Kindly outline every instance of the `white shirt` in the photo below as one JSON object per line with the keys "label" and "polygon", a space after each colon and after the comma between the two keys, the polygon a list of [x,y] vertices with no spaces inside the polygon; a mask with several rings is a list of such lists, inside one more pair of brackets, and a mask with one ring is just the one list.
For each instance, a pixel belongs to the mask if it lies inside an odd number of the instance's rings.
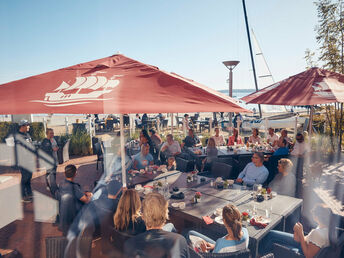
{"label": "white shirt", "polygon": [[178,152],[182,152],[181,151],[180,145],[178,141],[173,141],[172,145],[167,142],[164,143],[161,148],[164,149],[166,145],[167,147],[166,151],[169,152],[167,153],[173,155]]}
{"label": "white shirt", "polygon": [[212,137],[215,141],[216,146],[221,146],[225,145],[225,143],[224,139],[222,135],[218,135],[220,136],[214,136]]}
{"label": "white shirt", "polygon": [[276,140],[277,142],[279,138],[275,133],[271,136],[272,135],[268,134],[267,139],[269,142],[269,143],[273,144]]}
{"label": "white shirt", "polygon": [[300,143],[296,141],[295,146],[294,144],[293,152],[292,150],[291,155],[295,156],[299,156],[304,154],[309,151],[309,149],[308,145],[304,142]]}
{"label": "white shirt", "polygon": [[318,228],[311,230],[311,231],[305,238],[305,239],[307,243],[311,242],[312,243],[320,248],[322,248],[326,247],[330,245],[329,240],[329,236],[328,228]]}

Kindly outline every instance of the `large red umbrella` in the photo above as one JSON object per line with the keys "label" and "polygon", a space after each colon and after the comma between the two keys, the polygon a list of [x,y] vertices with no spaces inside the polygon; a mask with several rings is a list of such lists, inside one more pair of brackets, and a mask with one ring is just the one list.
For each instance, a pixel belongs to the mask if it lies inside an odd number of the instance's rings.
{"label": "large red umbrella", "polygon": [[[90,114],[99,113],[104,114],[113,113],[122,114],[126,113],[189,112],[219,112],[223,111],[232,112],[251,112],[236,104],[233,99],[193,81],[172,73],[165,72],[154,66],[145,64],[121,55],[114,55],[102,59],[80,64],[5,84],[0,85],[0,114],[55,113],[78,114],[82,113]],[[123,115],[121,115],[121,125],[122,173],[124,186],[126,183],[123,123]]]}
{"label": "large red umbrella", "polygon": [[311,105],[339,102],[344,102],[344,75],[319,68],[312,68],[269,86],[242,98],[241,99],[247,103],[278,105],[288,105],[292,106]]}
{"label": "large red umbrella", "polygon": [[114,55],[112,56],[38,75],[0,85],[0,114],[65,113],[69,114],[76,113],[99,113],[103,114],[112,113],[131,113],[184,112],[218,112],[222,111],[235,112],[250,112],[235,103],[233,99],[195,82],[172,73],[165,72],[154,66],[148,65],[129,58],[123,55]]}

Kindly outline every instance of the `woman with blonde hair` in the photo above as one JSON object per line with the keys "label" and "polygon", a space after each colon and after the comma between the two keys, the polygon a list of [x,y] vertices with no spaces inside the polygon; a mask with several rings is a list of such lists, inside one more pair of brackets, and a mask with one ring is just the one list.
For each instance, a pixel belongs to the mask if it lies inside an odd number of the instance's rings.
{"label": "woman with blonde hair", "polygon": [[218,157],[218,148],[217,150],[215,139],[212,137],[208,139],[207,147],[206,151],[207,157],[204,159],[202,161],[201,171],[203,171],[205,169],[210,169],[211,165],[211,162]]}
{"label": "woman with blonde hair", "polygon": [[293,164],[290,159],[283,158],[278,161],[278,172],[279,172],[275,177],[272,182],[270,182],[269,186],[271,189],[279,194],[285,195],[293,197],[295,196],[296,186],[296,178],[293,172],[292,173]]}
{"label": "woman with blonde hair", "polygon": [[247,249],[248,247],[249,237],[247,229],[242,227],[241,216],[240,212],[236,206],[232,204],[229,204],[223,207],[222,214],[223,221],[227,231],[227,235],[215,241],[195,231],[189,231],[187,238],[194,246],[197,242],[196,247],[200,248],[202,252],[206,252],[211,251],[214,253],[223,253],[234,252]]}
{"label": "woman with blonde hair", "polygon": [[141,211],[141,201],[139,196],[135,189],[127,189],[122,195],[119,201],[118,206],[116,212],[114,216],[114,221],[115,229],[119,231],[129,233],[127,234],[136,235],[146,231],[146,227],[144,222],[142,219],[140,209]]}

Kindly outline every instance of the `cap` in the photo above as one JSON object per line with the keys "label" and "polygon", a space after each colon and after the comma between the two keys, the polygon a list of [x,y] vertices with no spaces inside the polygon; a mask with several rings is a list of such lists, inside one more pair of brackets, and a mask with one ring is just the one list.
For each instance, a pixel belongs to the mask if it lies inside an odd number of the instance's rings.
{"label": "cap", "polygon": [[29,122],[26,120],[22,120],[19,122],[19,126],[29,125]]}

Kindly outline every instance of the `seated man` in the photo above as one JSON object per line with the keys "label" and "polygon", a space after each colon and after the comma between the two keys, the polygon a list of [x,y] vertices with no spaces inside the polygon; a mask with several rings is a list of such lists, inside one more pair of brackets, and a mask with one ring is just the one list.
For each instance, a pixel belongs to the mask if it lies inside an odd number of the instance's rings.
{"label": "seated man", "polygon": [[134,161],[133,168],[138,170],[143,169],[149,165],[153,165],[153,157],[149,152],[149,144],[146,143],[141,146],[141,152],[136,154],[133,158],[133,163]]}
{"label": "seated man", "polygon": [[166,157],[175,156],[181,154],[181,149],[178,141],[174,141],[173,139],[173,135],[172,134],[168,134],[166,138],[167,140],[168,141],[164,143],[161,148],[161,151],[164,152]]}
{"label": "seated man", "polygon": [[189,252],[187,243],[184,237],[176,233],[169,232],[162,230],[168,216],[168,203],[161,194],[155,193],[150,193],[144,198],[142,209],[143,213],[142,217],[145,223],[147,231],[136,236],[130,239],[125,243],[124,250],[124,257],[139,257],[144,258],[153,257],[157,258],[168,257],[189,257]]}
{"label": "seated man", "polygon": [[288,131],[285,129],[284,128],[281,132],[281,135],[278,141],[278,144],[282,142],[283,138],[284,139],[287,141],[287,145],[286,145],[289,149],[289,146],[291,142],[291,140],[288,136]]}
{"label": "seated man", "polygon": [[272,182],[270,182],[269,186],[271,189],[279,194],[283,195],[287,195],[293,197],[295,196],[296,186],[296,178],[294,174],[292,173],[293,163],[288,159],[283,159],[285,158],[278,160],[278,172],[279,172],[275,177]]}
{"label": "seated man", "polygon": [[187,135],[183,141],[182,145],[182,149],[184,146],[187,147],[194,147],[201,146],[201,144],[199,139],[195,134],[194,136],[194,131],[191,129],[189,129],[188,132],[188,137]]}
{"label": "seated man", "polygon": [[279,147],[273,154],[273,156],[284,155],[288,155],[289,153],[289,148],[287,147],[287,143],[286,139],[282,139],[281,142],[280,140],[278,145]]}
{"label": "seated man", "polygon": [[77,253],[82,257],[89,257],[92,245],[93,235],[95,232],[99,232],[101,239],[102,252],[110,257],[115,257],[111,254],[114,252],[111,240],[112,229],[114,226],[113,217],[118,205],[118,202],[122,192],[122,185],[119,181],[112,180],[106,185],[105,190],[106,194],[102,195],[99,199],[91,201],[88,205],[85,205],[74,220],[72,225],[71,225],[67,234],[67,239],[68,243],[65,252],[65,258],[75,258]]}
{"label": "seated man", "polygon": [[301,133],[297,133],[296,137],[296,141],[292,149],[291,154],[291,155],[296,156],[302,156],[307,152],[309,151],[308,145],[305,143],[303,134]]}
{"label": "seated man", "polygon": [[[83,193],[79,184],[74,182],[74,179],[76,175],[77,170],[74,165],[67,165],[65,168],[65,180],[60,184],[58,189],[60,210],[60,223],[59,228],[62,232],[66,233],[70,225],[73,221],[75,217],[81,209],[83,204],[91,201],[92,196],[92,192],[87,192]],[[63,198],[66,196],[72,196],[72,203],[70,199]]]}
{"label": "seated man", "polygon": [[263,184],[266,180],[269,174],[268,170],[267,169],[263,164],[264,158],[264,154],[261,152],[255,152],[253,156],[252,157],[252,162],[248,163],[242,172],[241,172],[236,180],[237,183],[241,183],[243,182],[249,185],[259,184]]}
{"label": "seated man", "polygon": [[80,208],[83,203],[87,203],[91,201],[92,193],[90,192],[85,192],[83,193],[79,184],[74,182],[74,179],[76,175],[77,171],[77,169],[75,165],[67,165],[65,168],[65,179],[59,186],[59,190],[61,197],[63,193],[69,193],[73,195],[77,201],[76,203],[80,204],[81,205],[76,205]]}

